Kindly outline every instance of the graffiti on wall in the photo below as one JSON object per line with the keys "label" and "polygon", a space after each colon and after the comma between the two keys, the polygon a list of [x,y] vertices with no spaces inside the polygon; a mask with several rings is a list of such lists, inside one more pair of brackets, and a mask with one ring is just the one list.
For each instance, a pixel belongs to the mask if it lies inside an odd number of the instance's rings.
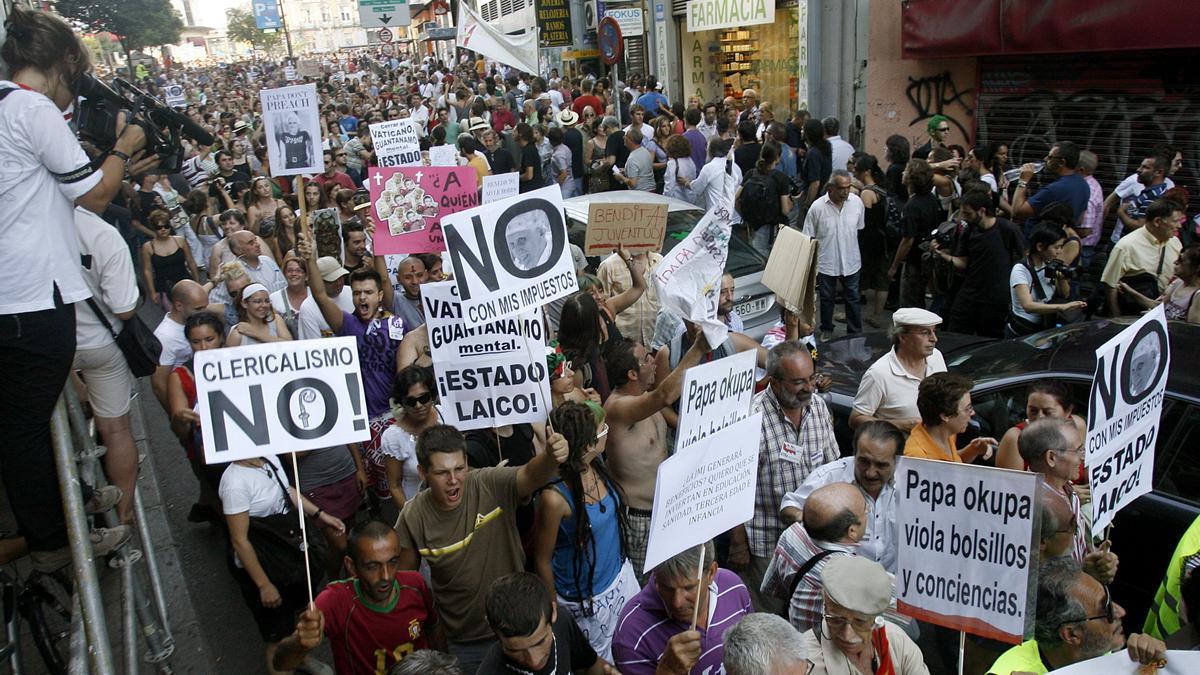
{"label": "graffiti on wall", "polygon": [[[946,116],[958,129],[964,138],[971,138],[971,126],[970,119],[974,113],[970,96],[974,90],[970,88],[960,90],[949,70],[937,74],[917,78],[909,76],[905,94],[915,113],[908,126],[919,125],[920,130],[924,132],[926,120],[936,115]],[[914,144],[919,140],[913,138]]]}

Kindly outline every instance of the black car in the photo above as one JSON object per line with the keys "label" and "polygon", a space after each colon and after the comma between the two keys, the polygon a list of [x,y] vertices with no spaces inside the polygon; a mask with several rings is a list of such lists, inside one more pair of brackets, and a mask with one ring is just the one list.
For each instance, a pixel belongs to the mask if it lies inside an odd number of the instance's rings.
{"label": "black car", "polygon": [[[1173,360],[1169,373],[1156,450],[1153,489],[1117,514],[1111,534],[1113,549],[1121,560],[1112,595],[1127,611],[1126,632],[1141,632],[1146,614],[1178,540],[1200,513],[1200,367],[1193,371],[1190,359],[1200,355],[1200,325],[1171,321],[1168,330]],[[1130,317],[1075,324],[1016,339],[1000,340],[940,332],[938,346],[950,370],[973,378],[972,402],[976,415],[966,436],[1001,436],[1024,417],[1027,388],[1033,381],[1050,378],[1064,381],[1072,393],[1076,413],[1086,417],[1088,395],[1095,370],[1095,350],[1134,321]],[[845,454],[850,452],[849,413],[863,372],[892,347],[887,334],[876,332],[836,339],[820,347],[818,369],[833,379],[832,388],[824,395],[834,415],[839,444]]]}

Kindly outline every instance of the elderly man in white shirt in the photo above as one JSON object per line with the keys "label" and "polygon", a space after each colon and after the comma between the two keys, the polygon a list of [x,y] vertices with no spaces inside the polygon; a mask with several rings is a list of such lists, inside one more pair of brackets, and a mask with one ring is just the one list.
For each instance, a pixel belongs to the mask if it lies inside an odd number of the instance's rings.
{"label": "elderly man in white shirt", "polygon": [[780,518],[786,524],[800,522],[805,501],[814,490],[833,483],[849,483],[859,488],[867,502],[865,532],[859,543],[858,554],[878,562],[890,573],[895,574],[897,548],[895,515],[897,495],[894,479],[897,459],[903,452],[906,437],[894,424],[883,421],[873,421],[862,425],[856,431],[853,443],[855,452],[853,456],[843,458],[815,469],[797,489],[786,494],[781,505]]}
{"label": "elderly man in white shirt", "polygon": [[230,249],[238,258],[241,262],[252,282],[262,284],[271,293],[287,286],[286,278],[273,258],[263,254],[257,235],[247,229],[230,235],[229,240]]}
{"label": "elderly man in white shirt", "polygon": [[819,241],[817,269],[817,281],[820,300],[820,325],[821,342],[832,338],[834,309],[837,284],[841,282],[845,298],[847,334],[862,333],[862,316],[860,304],[859,276],[862,265],[858,242],[858,231],[863,229],[865,224],[865,208],[859,196],[850,193],[851,177],[847,171],[835,168],[827,184],[827,193],[813,202],[804,221],[803,233]]}
{"label": "elderly man in white shirt", "polygon": [[909,431],[921,420],[917,405],[918,388],[922,380],[929,375],[947,370],[943,356],[936,348],[937,341],[936,326],[942,322],[941,316],[923,309],[910,307],[897,310],[893,315],[892,341],[893,349],[873,363],[862,377],[849,420],[851,429],[871,420],[888,420],[905,432]]}

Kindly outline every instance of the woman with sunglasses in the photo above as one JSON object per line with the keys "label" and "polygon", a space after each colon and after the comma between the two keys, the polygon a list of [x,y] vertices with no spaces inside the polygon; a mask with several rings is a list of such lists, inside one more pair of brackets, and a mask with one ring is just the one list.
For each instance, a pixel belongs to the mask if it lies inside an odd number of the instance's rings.
{"label": "woman with sunglasses", "polygon": [[165,312],[170,312],[172,308],[170,293],[176,283],[185,279],[199,280],[198,270],[189,247],[184,237],[172,235],[171,217],[168,211],[162,210],[151,211],[147,221],[156,234],[153,239],[142,245],[141,260],[147,288],[153,289],[156,300]]}
{"label": "woman with sunglasses", "polygon": [[416,495],[420,485],[416,447],[417,437],[425,430],[439,423],[441,418],[437,405],[438,399],[432,368],[411,365],[402,369],[395,378],[390,402],[392,407],[395,423],[383,431],[380,442],[380,452],[384,456],[386,477],[391,499],[391,507],[383,506],[384,522],[393,522],[407,500]]}
{"label": "woman with sunglasses", "polygon": [[611,661],[611,644],[618,620],[627,600],[640,590],[631,564],[623,548],[624,535],[621,514],[623,495],[599,456],[604,452],[608,426],[603,423],[604,413],[600,405],[568,402],[552,410],[550,415],[552,427],[564,436],[569,446],[568,460],[559,466],[559,478],[540,494],[534,551],[536,571],[560,604],[570,612],[597,654],[606,661]]}

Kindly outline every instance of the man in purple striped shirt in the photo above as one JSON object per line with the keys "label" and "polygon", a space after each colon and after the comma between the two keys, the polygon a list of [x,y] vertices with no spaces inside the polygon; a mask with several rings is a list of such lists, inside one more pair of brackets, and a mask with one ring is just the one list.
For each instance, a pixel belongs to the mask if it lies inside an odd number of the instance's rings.
{"label": "man in purple striped shirt", "polygon": [[[746,588],[734,572],[717,568],[713,542],[689,549],[658,565],[648,583],[625,605],[611,646],[615,665],[623,675],[717,675],[724,672],[722,666],[724,633],[737,624],[741,617],[754,611]],[[701,550],[707,564],[701,583],[696,580],[696,571],[701,563]],[[700,609],[694,629],[689,630],[697,603]]]}

